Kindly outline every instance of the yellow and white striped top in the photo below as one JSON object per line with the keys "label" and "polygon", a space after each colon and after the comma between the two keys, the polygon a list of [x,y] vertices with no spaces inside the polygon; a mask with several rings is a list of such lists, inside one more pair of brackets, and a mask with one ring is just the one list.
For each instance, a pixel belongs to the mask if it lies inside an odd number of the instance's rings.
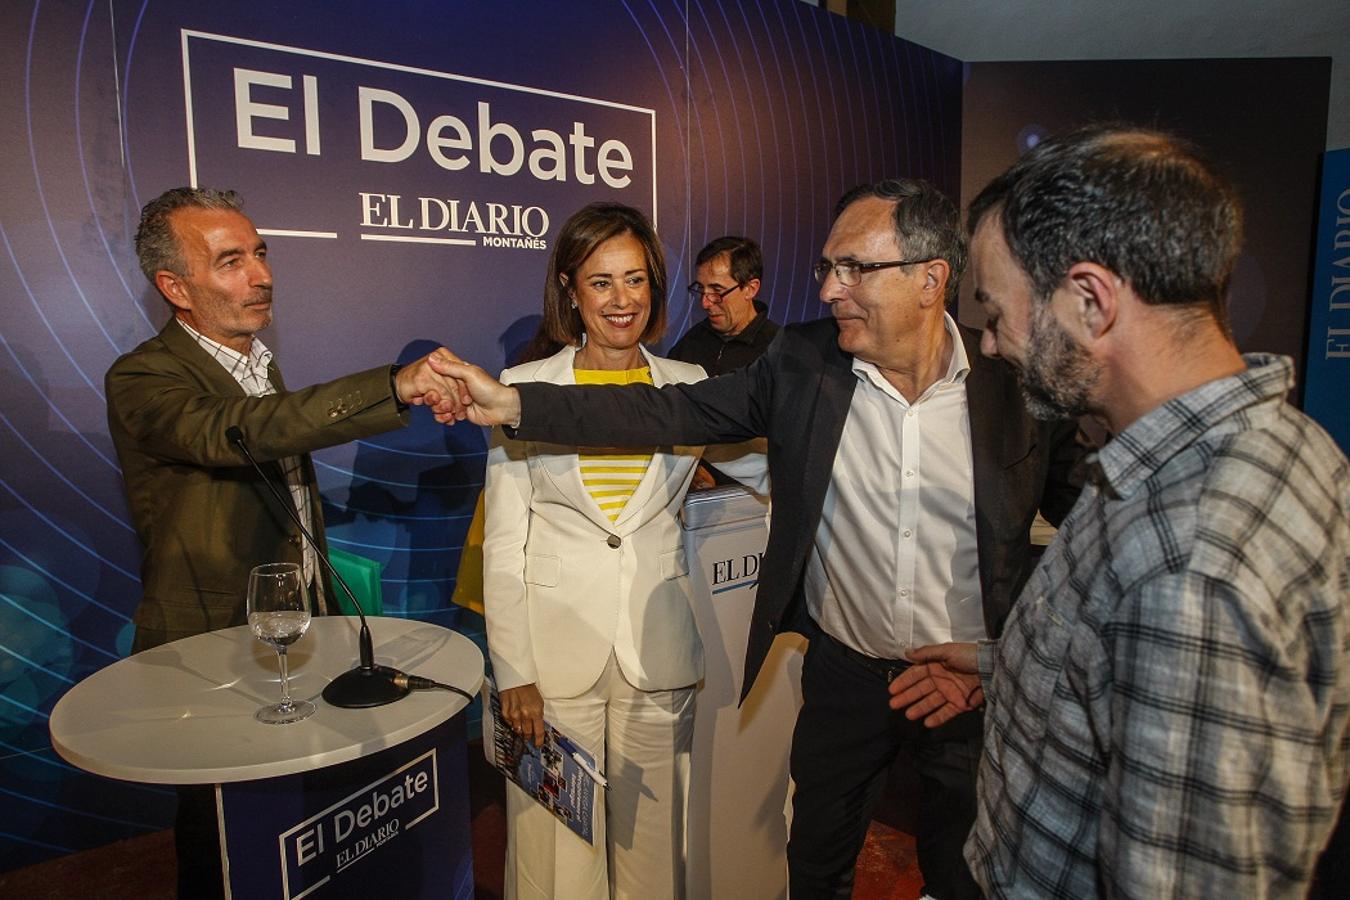
{"label": "yellow and white striped top", "polygon": [[[601,510],[612,522],[616,521],[643,478],[652,458],[653,449],[633,448],[603,448],[583,447],[578,450],[583,483]],[[653,384],[649,366],[625,370],[599,370],[575,369],[574,374],[577,384]]]}

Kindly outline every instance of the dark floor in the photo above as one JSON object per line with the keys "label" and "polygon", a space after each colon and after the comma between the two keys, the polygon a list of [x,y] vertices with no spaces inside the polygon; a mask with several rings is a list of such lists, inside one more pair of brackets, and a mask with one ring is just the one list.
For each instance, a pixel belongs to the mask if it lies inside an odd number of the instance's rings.
{"label": "dark floor", "polygon": [[[175,869],[172,833],[166,830],[73,854],[22,869],[0,873],[0,900],[70,900],[74,898],[99,898],[103,900],[174,900]],[[498,774],[487,766],[479,745],[474,743],[468,751],[474,868],[476,895],[481,900],[498,900],[502,895],[505,840],[504,783]],[[863,900],[916,900],[921,885],[914,859],[913,837],[879,821],[872,824],[863,852],[859,857],[854,897]],[[894,823],[903,820],[882,815]]]}

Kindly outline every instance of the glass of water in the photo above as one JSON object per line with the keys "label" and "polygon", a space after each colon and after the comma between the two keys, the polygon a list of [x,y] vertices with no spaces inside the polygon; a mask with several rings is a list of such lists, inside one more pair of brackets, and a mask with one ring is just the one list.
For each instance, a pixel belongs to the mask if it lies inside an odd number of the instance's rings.
{"label": "glass of water", "polygon": [[302,720],[315,713],[315,706],[307,700],[295,700],[290,696],[287,663],[287,648],[301,637],[308,628],[311,618],[307,593],[300,565],[293,563],[269,563],[253,568],[250,573],[247,594],[247,614],[249,627],[257,638],[273,647],[278,655],[282,696],[280,702],[260,708],[254,715],[257,720],[270,724],[286,724]]}

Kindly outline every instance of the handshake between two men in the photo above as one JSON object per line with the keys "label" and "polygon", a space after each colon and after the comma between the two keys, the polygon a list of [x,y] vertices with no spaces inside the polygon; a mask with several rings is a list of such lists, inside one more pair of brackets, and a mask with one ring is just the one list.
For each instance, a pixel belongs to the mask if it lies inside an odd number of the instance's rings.
{"label": "handshake between two men", "polygon": [[422,372],[417,384],[422,390],[422,397],[412,402],[427,405],[439,423],[448,424],[466,420],[480,426],[515,425],[519,423],[521,406],[519,392],[513,387],[503,385],[480,367],[462,360],[447,348],[441,347],[413,365],[425,363],[430,372]]}

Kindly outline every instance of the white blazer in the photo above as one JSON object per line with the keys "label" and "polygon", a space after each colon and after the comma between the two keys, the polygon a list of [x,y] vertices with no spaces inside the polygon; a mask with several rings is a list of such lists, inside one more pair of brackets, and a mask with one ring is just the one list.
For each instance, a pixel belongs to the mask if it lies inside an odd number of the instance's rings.
{"label": "white blazer", "polygon": [[[577,447],[509,439],[495,427],[489,448],[485,492],[484,593],[489,650],[499,690],[535,683],[545,697],[567,698],[581,694],[598,680],[612,650],[628,682],[643,690],[667,690],[695,684],[703,675],[703,655],[689,596],[688,569],[677,515],[695,471],[701,447],[658,447],[644,476],[615,523],[611,523],[583,485]],[[574,385],[573,361],[577,348],[567,347],[551,357],[504,370],[500,379],[505,385],[528,380]],[[701,367],[651,355],[643,348],[655,385],[696,382],[707,376]]]}

